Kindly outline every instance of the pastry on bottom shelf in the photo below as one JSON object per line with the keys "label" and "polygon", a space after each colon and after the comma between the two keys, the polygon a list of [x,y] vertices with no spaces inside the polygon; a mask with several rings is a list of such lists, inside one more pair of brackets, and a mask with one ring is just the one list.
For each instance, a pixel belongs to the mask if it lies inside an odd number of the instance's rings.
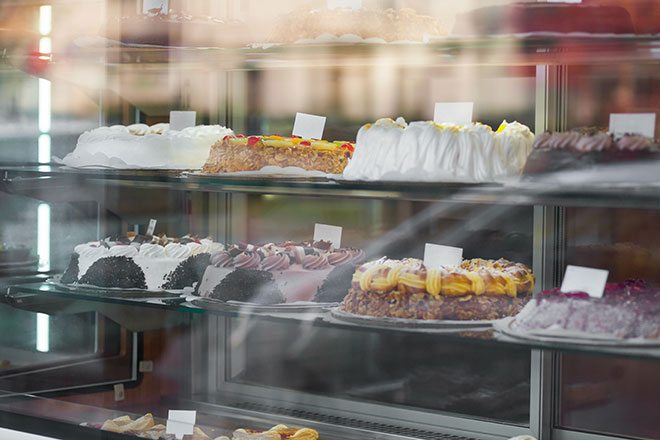
{"label": "pastry on bottom shelf", "polygon": [[652,139],[637,135],[614,136],[607,133],[605,128],[578,128],[567,132],[547,132],[537,136],[534,142],[532,151],[523,170],[524,175],[536,175],[561,171],[589,169],[604,165],[639,161],[660,160],[660,148]]}
{"label": "pastry on bottom shelf", "polygon": [[211,148],[210,154],[202,169],[203,173],[223,173],[245,171],[258,171],[267,166],[288,167],[297,167],[309,171],[319,171],[330,174],[341,174],[346,166],[354,148],[353,144],[346,142],[332,142],[302,139],[295,137],[286,138],[279,136],[252,136],[248,137],[240,136],[227,136],[221,141],[215,143]]}
{"label": "pastry on bottom shelf", "polygon": [[623,339],[640,338],[660,338],[660,290],[652,288],[643,281],[629,280],[624,282],[607,284],[602,298],[594,298],[583,292],[561,292],[559,288],[541,292],[523,308],[511,324],[512,330],[537,334],[567,331],[573,334],[602,335]]}
{"label": "pastry on bottom shelf", "polygon": [[[166,425],[160,424],[156,424],[152,415],[149,413],[133,421],[128,415],[105,421],[103,424],[90,424],[84,423],[83,425],[101,430],[155,440],[176,440],[176,435],[166,433]],[[194,427],[194,431],[192,435],[185,436],[187,440],[214,440],[211,438],[198,427]],[[227,437],[220,437],[215,440],[221,440]]]}
{"label": "pastry on bottom shelf", "polygon": [[265,305],[305,301],[326,302],[340,302],[347,292],[355,266],[364,262],[364,252],[358,249],[350,248],[335,249],[328,241],[289,242],[255,245],[243,243],[212,255],[208,266],[196,290],[199,295],[227,301],[237,301]]}
{"label": "pastry on bottom shelf", "polygon": [[514,315],[522,309],[533,289],[534,279],[530,269],[524,265],[504,260],[487,260],[477,259],[464,261],[460,267],[449,266],[439,269],[427,269],[421,260],[414,259],[394,260],[384,258],[360,266],[353,275],[352,286],[340,309],[350,313],[369,316],[427,320],[491,320]]}
{"label": "pastry on bottom shelf", "polygon": [[[291,428],[284,425],[278,425],[266,431],[262,431],[243,429],[238,429],[234,432],[231,440],[313,440],[318,440],[318,432],[312,429],[306,428],[296,429],[298,428]],[[228,437],[221,437],[215,440],[230,440]]]}

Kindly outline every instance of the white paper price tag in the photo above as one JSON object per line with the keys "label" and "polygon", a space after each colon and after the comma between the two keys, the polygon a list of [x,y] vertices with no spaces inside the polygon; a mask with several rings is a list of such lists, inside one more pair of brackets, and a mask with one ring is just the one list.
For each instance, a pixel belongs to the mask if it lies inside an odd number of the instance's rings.
{"label": "white paper price tag", "polygon": [[424,255],[424,265],[430,269],[437,269],[444,266],[457,266],[461,264],[462,260],[463,250],[462,248],[426,243]]}
{"label": "white paper price tag", "polygon": [[454,102],[452,103],[435,103],[434,122],[438,124],[447,123],[451,123],[462,126],[472,123],[474,102]]}
{"label": "white paper price tag", "polygon": [[157,13],[167,14],[169,10],[168,4],[168,0],[143,0],[142,7],[142,13],[147,14],[159,14]]}
{"label": "white paper price tag", "polygon": [[294,136],[298,136],[307,139],[315,139],[320,140],[323,136],[324,127],[326,122],[326,117],[313,115],[302,113],[297,113],[296,116],[292,133]]}
{"label": "white paper price tag", "polygon": [[157,220],[155,219],[150,219],[150,220],[146,233],[146,235],[153,235],[154,233],[157,222]]}
{"label": "white paper price tag", "polygon": [[114,397],[115,401],[123,401],[125,398],[125,392],[124,385],[122,384],[115,384],[113,387],[114,393]]}
{"label": "white paper price tag", "polygon": [[168,418],[166,426],[166,434],[170,434],[175,435],[177,439],[182,439],[184,435],[192,435],[194,432],[194,426],[196,422],[196,411],[190,411],[170,410],[168,413]]}
{"label": "white paper price tag", "polygon": [[335,226],[322,224],[315,224],[314,233],[314,241],[329,241],[332,243],[333,247],[337,249],[341,247],[342,227]]}
{"label": "white paper price tag", "polygon": [[190,127],[194,127],[196,124],[196,111],[170,111],[170,130],[180,131],[186,128]]}
{"label": "white paper price tag", "polygon": [[349,8],[357,10],[362,8],[362,0],[326,0],[327,8],[331,10],[338,8]]}
{"label": "white paper price tag", "polygon": [[568,265],[564,277],[560,290],[563,292],[585,292],[591,297],[602,298],[609,273],[610,272],[606,270],[583,267],[578,266]]}
{"label": "white paper price tag", "polygon": [[622,114],[610,114],[609,129],[609,133],[616,135],[635,134],[650,138],[655,138],[655,133],[656,113],[636,113]]}

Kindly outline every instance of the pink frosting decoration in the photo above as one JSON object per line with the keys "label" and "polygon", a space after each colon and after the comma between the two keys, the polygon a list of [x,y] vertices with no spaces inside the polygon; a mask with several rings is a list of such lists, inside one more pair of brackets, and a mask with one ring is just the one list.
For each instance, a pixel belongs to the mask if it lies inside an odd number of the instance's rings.
{"label": "pink frosting decoration", "polygon": [[366,256],[365,252],[361,249],[359,249],[351,248],[352,254],[353,252],[352,263],[356,265],[364,263],[366,260]]}
{"label": "pink frosting decoration", "polygon": [[643,136],[635,135],[625,135],[617,141],[617,145],[620,150],[638,151],[647,150],[651,148],[652,144],[652,140]]}
{"label": "pink frosting decoration", "polygon": [[253,268],[257,268],[261,261],[261,257],[254,252],[250,251],[246,251],[238,255],[234,259],[234,264],[236,268],[245,269]]}
{"label": "pink frosting decoration", "polygon": [[234,259],[226,252],[220,252],[213,255],[210,260],[210,264],[216,267],[228,267],[234,265]]}
{"label": "pink frosting decoration", "polygon": [[261,264],[262,269],[270,271],[279,271],[288,269],[290,265],[290,260],[288,255],[279,253],[279,254],[269,256],[264,259]]}
{"label": "pink frosting decoration", "polygon": [[327,255],[327,259],[328,263],[334,266],[346,264],[352,261],[353,257],[352,253],[348,251],[344,250],[339,250],[341,251],[336,251],[331,253]]}
{"label": "pink frosting decoration", "polygon": [[316,270],[325,269],[330,267],[327,257],[323,255],[306,255],[302,264],[304,269],[311,270]]}
{"label": "pink frosting decoration", "polygon": [[304,259],[305,259],[305,251],[303,247],[301,246],[289,246],[286,248],[286,252],[295,258],[297,264],[302,264]]}
{"label": "pink frosting decoration", "polygon": [[609,134],[605,133],[597,133],[593,135],[583,135],[574,146],[576,150],[583,152],[603,151],[612,148],[612,138]]}

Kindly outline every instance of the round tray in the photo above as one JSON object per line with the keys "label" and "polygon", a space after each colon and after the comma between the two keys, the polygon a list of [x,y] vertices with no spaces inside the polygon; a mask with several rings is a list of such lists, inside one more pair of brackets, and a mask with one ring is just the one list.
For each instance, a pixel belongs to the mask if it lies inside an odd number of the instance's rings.
{"label": "round tray", "polygon": [[234,301],[224,301],[212,298],[198,297],[189,300],[192,304],[206,309],[230,312],[235,312],[244,311],[256,313],[260,312],[269,313],[276,312],[297,313],[318,312],[338,305],[338,303],[325,303],[303,302],[287,303],[271,305],[264,305]]}
{"label": "round tray", "polygon": [[64,284],[60,282],[61,275],[47,280],[46,283],[50,284],[59,288],[67,290],[74,293],[97,296],[102,296],[118,298],[134,298],[138,299],[149,298],[172,298],[179,297],[186,291],[182,290],[152,290],[131,288],[104,287],[82,284]]}
{"label": "round tray", "polygon": [[486,329],[491,328],[496,320],[475,320],[471,321],[449,320],[429,320],[409,319],[386,317],[378,317],[354,314],[335,307],[330,310],[331,316],[338,320],[356,324],[393,328],[410,329],[475,329],[473,328]]}
{"label": "round tray", "polygon": [[582,332],[556,331],[540,331],[537,333],[524,332],[511,327],[515,322],[515,317],[500,320],[492,325],[496,330],[509,337],[521,340],[557,344],[556,343],[586,346],[617,347],[660,347],[660,339],[645,339],[641,338],[629,339],[623,339],[608,335],[596,335]]}

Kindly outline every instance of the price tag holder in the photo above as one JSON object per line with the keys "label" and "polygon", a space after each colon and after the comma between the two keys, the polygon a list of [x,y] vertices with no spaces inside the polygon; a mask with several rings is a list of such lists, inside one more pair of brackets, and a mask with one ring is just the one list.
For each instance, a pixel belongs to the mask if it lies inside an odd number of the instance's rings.
{"label": "price tag holder", "polygon": [[447,123],[452,123],[460,126],[472,124],[474,102],[453,102],[451,103],[435,103],[434,122],[438,124]]}
{"label": "price tag holder", "polygon": [[568,265],[564,277],[560,290],[563,292],[585,292],[591,297],[602,298],[609,273],[610,272],[606,270],[590,268],[578,266]]}
{"label": "price tag holder", "polygon": [[178,439],[183,439],[184,435],[194,435],[194,428],[196,421],[196,411],[190,411],[170,410],[168,413],[168,418],[166,426],[166,434],[172,434]]}
{"label": "price tag holder", "polygon": [[424,255],[424,265],[430,269],[438,269],[444,266],[457,266],[461,264],[462,260],[463,252],[462,248],[426,243]]}
{"label": "price tag holder", "polygon": [[170,111],[170,130],[180,131],[186,128],[190,127],[194,127],[196,124],[196,111]]}
{"label": "price tag holder", "polygon": [[143,0],[142,5],[142,14],[151,14],[155,15],[160,13],[163,14],[167,14],[169,10],[168,4],[168,0]]}
{"label": "price tag holder", "polygon": [[326,121],[326,117],[302,113],[297,113],[294,124],[292,133],[294,136],[298,136],[305,139],[314,139],[318,140],[322,139],[324,128]]}
{"label": "price tag holder", "polygon": [[157,221],[156,219],[150,219],[150,220],[146,233],[146,235],[153,235],[154,233]]}
{"label": "price tag holder", "polygon": [[655,133],[656,113],[631,113],[627,114],[623,113],[617,114],[610,114],[609,127],[609,133],[620,136],[627,134],[635,134],[650,138],[655,138]]}
{"label": "price tag holder", "polygon": [[333,247],[337,249],[341,247],[342,227],[330,225],[320,224],[315,224],[314,233],[314,241],[329,241],[332,243]]}
{"label": "price tag holder", "polygon": [[362,8],[362,0],[326,0],[327,5],[327,9],[333,10],[337,8],[350,8],[354,10],[358,10]]}

